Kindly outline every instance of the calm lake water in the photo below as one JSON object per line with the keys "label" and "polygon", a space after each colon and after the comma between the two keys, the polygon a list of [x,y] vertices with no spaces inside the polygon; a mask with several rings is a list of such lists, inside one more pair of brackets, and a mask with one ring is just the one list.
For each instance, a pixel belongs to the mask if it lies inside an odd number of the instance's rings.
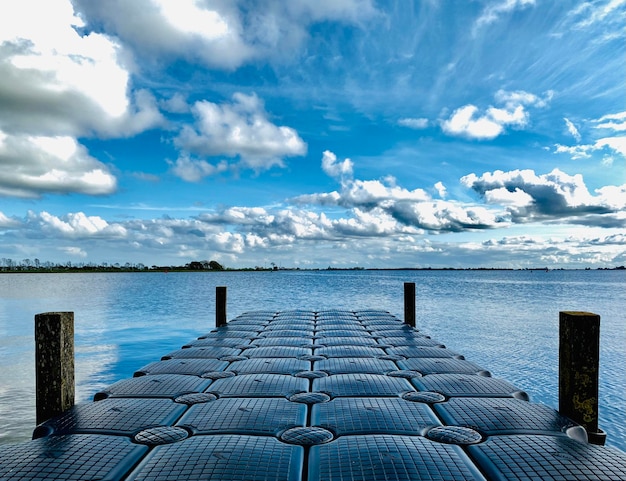
{"label": "calm lake water", "polygon": [[134,371],[214,328],[216,286],[228,286],[228,319],[251,310],[326,309],[384,309],[403,319],[403,282],[416,282],[418,328],[478,364],[529,393],[531,400],[558,408],[558,312],[564,310],[589,311],[601,315],[600,427],[609,434],[607,444],[626,450],[626,271],[281,271],[271,272],[68,274],[0,274],[0,444],[29,440],[35,424],[34,372],[34,314],[51,311],[75,311],[77,403],[90,401],[94,393],[120,379],[132,377]]}

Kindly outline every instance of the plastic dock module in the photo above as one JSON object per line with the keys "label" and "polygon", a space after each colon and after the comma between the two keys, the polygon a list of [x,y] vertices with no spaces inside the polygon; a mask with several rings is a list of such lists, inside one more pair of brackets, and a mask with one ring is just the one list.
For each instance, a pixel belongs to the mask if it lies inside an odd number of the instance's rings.
{"label": "plastic dock module", "polygon": [[399,480],[494,481],[514,480],[603,481],[626,480],[626,454],[613,448],[588,444],[585,430],[546,405],[530,402],[524,390],[493,376],[482,367],[384,311],[292,310],[248,312],[134,372],[134,378],[118,381],[95,395],[92,403],[80,404],[35,428],[32,442],[0,446],[0,480],[184,480],[389,481]]}

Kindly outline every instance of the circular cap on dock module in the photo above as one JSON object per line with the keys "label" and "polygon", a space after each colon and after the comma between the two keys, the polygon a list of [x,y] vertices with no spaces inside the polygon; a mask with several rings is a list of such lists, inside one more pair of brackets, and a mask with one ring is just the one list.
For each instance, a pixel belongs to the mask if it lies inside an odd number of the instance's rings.
{"label": "circular cap on dock module", "polygon": [[199,404],[213,401],[217,400],[217,396],[209,393],[190,393],[178,397],[173,400],[177,403],[189,405]]}
{"label": "circular cap on dock module", "polygon": [[296,377],[310,379],[315,379],[325,377],[327,377],[329,374],[323,371],[302,371],[295,374],[293,375]]}
{"label": "circular cap on dock module", "polygon": [[281,441],[291,444],[294,444],[304,446],[309,446],[323,444],[332,441],[334,437],[333,433],[325,429],[317,427],[297,427],[286,430],[280,437]]}
{"label": "circular cap on dock module", "polygon": [[408,401],[415,402],[426,403],[430,404],[433,403],[437,403],[446,401],[446,397],[440,393],[434,392],[425,392],[409,392],[402,395],[402,398]]}
{"label": "circular cap on dock module", "polygon": [[306,361],[310,361],[312,362],[326,360],[327,358],[326,356],[320,355],[314,355],[307,354],[303,355],[297,356],[297,359]]}
{"label": "circular cap on dock module", "polygon": [[289,401],[307,404],[314,404],[323,403],[327,402],[331,400],[330,396],[324,393],[313,393],[305,392],[295,394],[289,397]]}
{"label": "circular cap on dock module", "polygon": [[177,427],[164,426],[158,427],[151,428],[141,431],[134,436],[134,441],[138,443],[153,446],[175,443],[183,440],[189,437],[189,433],[184,429]]}
{"label": "circular cap on dock module", "polygon": [[427,438],[438,442],[447,444],[466,445],[480,443],[483,439],[480,433],[470,428],[457,426],[438,426],[429,430],[426,434]]}

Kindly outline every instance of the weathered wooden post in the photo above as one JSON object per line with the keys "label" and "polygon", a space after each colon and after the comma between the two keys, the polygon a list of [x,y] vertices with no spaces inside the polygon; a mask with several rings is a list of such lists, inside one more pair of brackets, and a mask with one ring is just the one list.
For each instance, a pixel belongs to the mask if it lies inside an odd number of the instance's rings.
{"label": "weathered wooden post", "polygon": [[416,296],[415,283],[405,282],[404,285],[404,317],[405,323],[412,327],[416,327]]}
{"label": "weathered wooden post", "polygon": [[607,435],[598,426],[599,366],[600,316],[589,312],[561,311],[559,315],[559,410],[561,414],[568,417],[584,427],[587,432],[589,442],[593,444],[604,445]]}
{"label": "weathered wooden post", "polygon": [[227,325],[227,290],[226,286],[216,286],[216,327],[221,327]]}
{"label": "weathered wooden post", "polygon": [[73,406],[75,401],[74,350],[74,312],[50,312],[35,315],[36,398],[36,423],[39,424],[51,418],[60,414]]}

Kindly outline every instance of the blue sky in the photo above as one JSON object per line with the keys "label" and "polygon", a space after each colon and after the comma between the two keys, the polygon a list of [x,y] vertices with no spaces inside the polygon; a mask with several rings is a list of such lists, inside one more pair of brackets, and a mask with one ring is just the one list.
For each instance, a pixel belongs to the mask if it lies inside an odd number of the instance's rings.
{"label": "blue sky", "polygon": [[0,259],[84,263],[185,264],[194,260],[217,260],[228,267],[280,266],[287,267],[612,267],[626,264],[626,45],[624,34],[626,0],[560,1],[524,0],[426,1],[324,0],[105,0],[24,0],[0,3]]}

